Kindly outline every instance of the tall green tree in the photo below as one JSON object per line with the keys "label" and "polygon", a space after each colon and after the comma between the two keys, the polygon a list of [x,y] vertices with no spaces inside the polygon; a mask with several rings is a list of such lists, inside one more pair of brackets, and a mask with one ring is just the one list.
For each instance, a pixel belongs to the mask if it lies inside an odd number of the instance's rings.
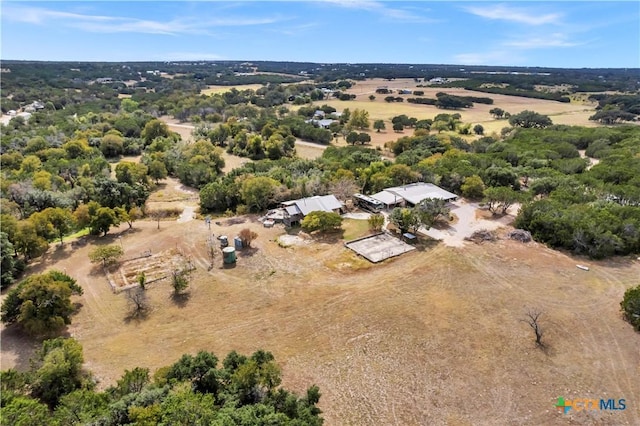
{"label": "tall green tree", "polygon": [[632,324],[637,331],[640,331],[640,285],[627,289],[624,295],[622,302],[620,304],[625,318],[628,322]]}
{"label": "tall green tree", "polygon": [[342,222],[342,217],[338,214],[333,212],[317,211],[312,211],[303,218],[301,222],[301,227],[307,232],[312,232],[316,231],[325,232],[336,230],[341,228]]}
{"label": "tall green tree", "polygon": [[498,210],[502,214],[506,214],[507,210],[515,203],[521,200],[521,196],[520,193],[508,187],[490,187],[485,190],[485,202],[488,208],[492,213],[497,214]]}
{"label": "tall green tree", "polygon": [[448,221],[450,210],[445,200],[434,198],[427,198],[416,205],[415,209],[420,225],[428,229],[434,225],[437,221]]}
{"label": "tall green tree", "polygon": [[67,275],[57,271],[51,271],[45,274],[33,275],[24,280],[9,292],[2,305],[1,312],[1,321],[7,324],[18,323],[31,335],[43,335],[56,333],[71,322],[71,316],[75,309],[70,300],[71,294],[82,294],[82,289],[77,285],[75,280]]}
{"label": "tall green tree", "polygon": [[240,194],[242,199],[249,209],[254,209],[258,211],[264,210],[269,204],[273,202],[277,189],[280,185],[280,183],[272,178],[263,176],[253,177],[244,180],[240,189]]}
{"label": "tall green tree", "polygon": [[99,246],[95,248],[89,252],[89,258],[92,263],[97,263],[102,262],[103,266],[108,266],[117,263],[124,253],[122,247],[114,244],[115,245],[109,245]]}
{"label": "tall green tree", "polygon": [[82,387],[85,378],[82,366],[84,359],[81,345],[72,338],[57,338],[44,341],[41,350],[37,353],[34,364],[36,368],[34,373],[35,379],[31,384],[33,395],[51,407],[55,407],[63,396]]}
{"label": "tall green tree", "polygon": [[389,221],[395,225],[403,233],[410,231],[416,233],[420,226],[420,219],[417,214],[416,210],[411,208],[404,208],[398,207],[393,209],[389,217]]}
{"label": "tall green tree", "polygon": [[16,272],[15,268],[16,266],[14,258],[14,253],[13,245],[9,241],[6,232],[0,232],[0,251],[1,255],[0,274],[1,279],[0,284],[0,288],[4,289],[14,282],[14,277]]}
{"label": "tall green tree", "polygon": [[518,114],[511,115],[509,119],[509,124],[515,127],[532,128],[545,128],[553,124],[551,120],[548,116],[537,113],[529,110],[525,110]]}
{"label": "tall green tree", "polygon": [[386,126],[384,121],[382,120],[375,120],[373,124],[373,128],[379,133],[381,130],[385,130]]}
{"label": "tall green tree", "polygon": [[70,211],[64,208],[57,207],[55,208],[49,208],[43,211],[43,212],[47,217],[56,232],[61,244],[63,243],[63,237],[72,231],[75,225],[75,221],[74,217]]}
{"label": "tall green tree", "polygon": [[361,130],[370,128],[369,112],[363,109],[356,109],[350,114],[349,125],[350,127],[355,128]]}

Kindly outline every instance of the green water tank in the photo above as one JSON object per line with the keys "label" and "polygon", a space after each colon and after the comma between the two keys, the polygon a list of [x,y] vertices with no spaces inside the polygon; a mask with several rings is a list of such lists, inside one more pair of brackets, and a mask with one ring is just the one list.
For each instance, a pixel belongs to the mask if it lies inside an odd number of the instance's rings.
{"label": "green water tank", "polygon": [[234,247],[226,247],[222,249],[223,255],[223,263],[226,264],[234,264],[236,261],[236,252]]}

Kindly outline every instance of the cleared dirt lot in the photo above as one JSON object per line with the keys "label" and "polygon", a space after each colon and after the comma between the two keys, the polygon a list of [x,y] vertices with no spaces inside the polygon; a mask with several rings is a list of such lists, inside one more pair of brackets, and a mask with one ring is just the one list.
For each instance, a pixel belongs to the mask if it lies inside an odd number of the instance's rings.
{"label": "cleared dirt lot", "polygon": [[[76,301],[82,305],[68,331],[83,344],[87,368],[95,372],[102,388],[114,383],[124,370],[143,365],[154,369],[176,361],[181,354],[206,349],[222,356],[232,349],[247,353],[263,347],[274,353],[283,370],[283,385],[301,392],[314,383],[319,385],[323,395],[320,404],[328,425],[425,424],[639,424],[640,382],[640,336],[619,317],[619,303],[625,288],[638,283],[640,264],[634,261],[588,262],[555,252],[537,244],[506,241],[453,248],[441,244],[426,250],[417,250],[376,265],[366,264],[336,240],[319,241],[282,248],[274,240],[285,232],[280,228],[264,229],[249,216],[244,223],[231,224],[222,219],[213,220],[211,233],[232,236],[247,225],[260,234],[253,250],[239,253],[236,268],[222,269],[219,255],[213,270],[207,271],[206,241],[210,231],[202,221],[162,222],[158,231],[155,222],[137,222],[131,232],[125,226],[74,250],[69,243],[32,265],[35,272],[52,267],[64,269],[78,279],[86,293]],[[174,303],[168,281],[149,285],[152,310],[146,320],[126,321],[128,309],[123,294],[113,294],[102,273],[87,262],[87,253],[95,244],[116,243],[119,233],[126,253],[178,249],[197,265],[187,302]],[[621,412],[560,415],[553,407],[558,398],[626,398],[628,410]],[[26,366],[34,344],[11,329],[2,331],[2,368]],[[547,352],[536,349],[531,330],[521,320],[528,307],[542,308]],[[575,263],[588,263],[590,272],[578,270]]]}

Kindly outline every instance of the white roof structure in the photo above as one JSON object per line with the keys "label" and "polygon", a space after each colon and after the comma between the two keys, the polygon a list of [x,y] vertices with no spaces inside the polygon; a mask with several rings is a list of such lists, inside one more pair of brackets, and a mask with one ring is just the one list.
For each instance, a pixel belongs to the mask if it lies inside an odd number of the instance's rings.
{"label": "white roof structure", "polygon": [[404,200],[411,204],[415,205],[428,198],[441,199],[448,201],[456,199],[457,195],[449,192],[435,185],[428,183],[419,182],[398,187],[392,187],[370,196],[388,205],[398,204]]}
{"label": "white roof structure", "polygon": [[288,201],[281,203],[285,206],[285,210],[291,215],[300,214],[304,216],[313,211],[319,211],[332,212],[337,209],[341,209],[345,206],[333,195],[327,195],[323,196],[317,196]]}

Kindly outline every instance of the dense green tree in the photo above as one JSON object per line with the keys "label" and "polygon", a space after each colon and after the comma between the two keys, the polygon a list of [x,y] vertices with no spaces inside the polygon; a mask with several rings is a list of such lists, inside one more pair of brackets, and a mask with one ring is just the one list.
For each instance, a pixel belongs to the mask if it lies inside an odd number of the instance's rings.
{"label": "dense green tree", "polygon": [[348,144],[355,145],[355,144],[358,140],[358,133],[354,131],[352,131],[348,133],[346,137],[346,141]]}
{"label": "dense green tree", "polygon": [[58,208],[49,208],[41,212],[47,217],[53,228],[56,232],[61,244],[63,243],[63,237],[72,231],[75,225],[75,221],[74,217],[70,211],[66,209],[57,207]]}
{"label": "dense green tree", "polygon": [[48,248],[48,244],[45,239],[37,235],[35,226],[28,219],[23,221],[19,221],[15,237],[15,247],[19,253],[21,253],[27,260],[42,255]]}
{"label": "dense green tree", "polygon": [[537,128],[541,129],[550,126],[552,123],[551,119],[548,116],[537,113],[533,111],[525,110],[518,114],[511,115],[509,119],[509,124],[515,127],[532,128]]}
{"label": "dense green tree", "polygon": [[349,126],[361,130],[369,128],[370,124],[368,111],[364,110],[356,109],[350,114]]}
{"label": "dense green tree", "polygon": [[104,267],[117,263],[122,256],[124,255],[124,251],[120,245],[102,245],[104,246],[99,246],[93,249],[89,252],[89,258],[92,263],[97,263],[101,262]]}
{"label": "dense green tree", "polygon": [[383,215],[381,214],[373,214],[368,218],[369,229],[375,232],[380,232],[382,229],[384,225],[385,219]]}
{"label": "dense green tree", "polygon": [[620,303],[625,319],[631,323],[637,331],[640,331],[640,285],[634,287],[628,288],[625,293],[622,302]]}
{"label": "dense green tree", "polygon": [[379,133],[381,130],[385,130],[386,128],[384,120],[375,120],[373,124],[373,128]]}
{"label": "dense green tree", "polygon": [[99,393],[89,389],[80,388],[62,396],[60,399],[53,416],[54,424],[67,425],[74,425],[91,424],[97,422],[101,417],[104,419],[104,414],[107,410],[110,401],[108,393]]}
{"label": "dense green tree", "polygon": [[494,118],[501,119],[504,117],[505,113],[505,112],[503,109],[499,108],[493,108],[489,110],[489,112]]}
{"label": "dense green tree", "polygon": [[160,179],[164,179],[168,176],[168,172],[164,163],[158,160],[155,160],[150,163],[149,168],[149,176],[154,179],[157,184]]}
{"label": "dense green tree", "polygon": [[142,131],[141,136],[144,140],[146,145],[151,144],[156,138],[165,137],[171,137],[171,132],[168,127],[165,123],[158,119],[154,119],[147,122],[144,127]]}
{"label": "dense green tree", "polygon": [[465,178],[463,183],[461,187],[462,196],[472,199],[480,199],[483,197],[485,188],[484,182],[482,180],[478,175],[474,175]]}
{"label": "dense green tree", "polygon": [[90,226],[92,234],[96,234],[103,233],[103,235],[107,235],[108,231],[110,230],[111,226],[115,226],[119,224],[120,220],[116,214],[113,209],[106,207],[99,207],[91,217]]}
{"label": "dense green tree", "polygon": [[312,211],[303,218],[301,222],[301,227],[307,232],[312,232],[316,231],[323,232],[328,232],[340,229],[342,222],[342,218],[338,213],[319,211]]}
{"label": "dense green tree", "polygon": [[403,207],[394,208],[389,216],[389,221],[397,227],[402,233],[410,232],[416,233],[420,226],[420,219],[415,209]]}
{"label": "dense green tree", "polygon": [[421,226],[427,229],[433,226],[436,222],[449,220],[450,207],[447,206],[447,202],[441,199],[427,198],[415,206],[415,212]]}
{"label": "dense green tree", "polygon": [[124,140],[121,135],[113,133],[109,133],[102,137],[100,144],[100,149],[104,156],[108,158],[113,157],[117,157],[123,153],[124,144]]}
{"label": "dense green tree", "polygon": [[0,232],[0,249],[1,257],[0,272],[1,276],[0,287],[3,289],[13,284],[16,273],[16,263],[14,257],[14,249],[5,232]]}
{"label": "dense green tree", "polygon": [[279,182],[269,177],[261,176],[256,177],[250,177],[243,182],[240,189],[240,194],[243,201],[250,209],[255,209],[258,211],[262,211],[271,204],[274,200],[277,188],[281,185]]}
{"label": "dense green tree", "polygon": [[34,363],[35,370],[34,374],[35,378],[31,384],[31,394],[53,408],[57,405],[61,397],[81,387],[85,378],[82,368],[83,360],[83,353],[81,345],[72,338],[57,338],[50,340],[45,340],[40,351],[36,355]]}
{"label": "dense green tree", "polygon": [[[15,426],[50,426],[52,423],[47,405],[43,404],[32,398],[24,396],[13,396],[4,401],[0,410],[0,418],[3,424]],[[5,395],[3,399],[7,397]]]}
{"label": "dense green tree", "polygon": [[209,393],[216,394],[221,386],[219,379],[219,373],[216,369],[218,361],[217,357],[212,353],[205,351],[200,351],[195,357],[187,354],[183,355],[180,360],[171,367],[166,378],[170,380],[174,379],[178,381],[187,381],[191,383],[194,391],[201,393]]}
{"label": "dense green tree", "polygon": [[149,369],[137,367],[131,370],[125,370],[124,374],[117,382],[116,387],[109,389],[109,392],[120,397],[133,393],[138,393],[142,391],[146,385],[150,383]]}
{"label": "dense green tree", "polygon": [[490,187],[485,190],[485,202],[488,208],[492,213],[497,214],[499,209],[501,214],[506,214],[509,207],[522,199],[520,193],[508,187]]}
{"label": "dense green tree", "polygon": [[190,271],[186,269],[180,270],[182,269],[175,269],[172,271],[171,282],[172,286],[174,290],[174,295],[180,295],[188,288],[189,284],[190,275]]}
{"label": "dense green tree", "polygon": [[118,182],[127,184],[129,185],[140,184],[147,185],[147,180],[148,168],[143,164],[125,161],[120,161],[115,168],[115,175]]}
{"label": "dense green tree", "polygon": [[18,323],[30,334],[39,335],[55,333],[71,322],[71,315],[75,310],[70,300],[71,294],[82,294],[82,290],[71,277],[56,271],[51,271],[45,274],[33,275],[22,281],[9,292],[2,305],[2,322],[7,324]]}

